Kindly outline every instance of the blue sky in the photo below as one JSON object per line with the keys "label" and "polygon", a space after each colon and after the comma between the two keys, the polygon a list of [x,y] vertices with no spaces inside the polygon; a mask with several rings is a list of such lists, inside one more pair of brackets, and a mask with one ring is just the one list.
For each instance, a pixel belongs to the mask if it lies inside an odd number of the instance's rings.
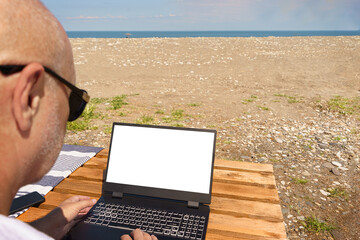
{"label": "blue sky", "polygon": [[66,31],[164,31],[169,30],[178,31],[223,30],[360,30],[360,0],[136,0],[132,1],[128,0],[43,0],[43,2],[62,23]]}

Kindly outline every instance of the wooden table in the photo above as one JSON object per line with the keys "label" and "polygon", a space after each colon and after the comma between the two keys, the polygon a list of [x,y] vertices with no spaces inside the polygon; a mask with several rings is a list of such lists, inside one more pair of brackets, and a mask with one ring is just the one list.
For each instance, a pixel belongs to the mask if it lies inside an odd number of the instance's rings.
{"label": "wooden table", "polygon": [[[261,164],[233,161],[229,161],[217,159],[215,162],[212,195],[212,202],[210,206],[211,210],[206,240],[217,239],[286,239],[286,234],[278,195],[274,178],[272,165],[268,164]],[[45,197],[46,201],[38,207],[33,207],[17,218],[23,221],[29,222],[45,215],[64,200],[74,195],[84,195],[97,198],[101,196],[103,173],[107,163],[108,150],[104,149],[65,179],[49,193]]]}

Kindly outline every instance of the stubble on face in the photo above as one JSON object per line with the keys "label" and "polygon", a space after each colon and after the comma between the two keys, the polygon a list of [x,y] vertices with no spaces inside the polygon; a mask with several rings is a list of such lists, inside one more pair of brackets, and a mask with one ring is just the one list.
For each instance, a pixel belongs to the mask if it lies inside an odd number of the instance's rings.
{"label": "stubble on face", "polygon": [[59,116],[62,112],[61,105],[55,98],[50,106],[47,122],[42,125],[43,129],[40,136],[42,145],[42,147],[37,155],[33,161],[37,164],[33,164],[38,168],[37,173],[37,179],[33,179],[36,181],[38,180],[48,172],[54,164],[58,156],[63,144],[66,128],[66,126],[62,120]]}

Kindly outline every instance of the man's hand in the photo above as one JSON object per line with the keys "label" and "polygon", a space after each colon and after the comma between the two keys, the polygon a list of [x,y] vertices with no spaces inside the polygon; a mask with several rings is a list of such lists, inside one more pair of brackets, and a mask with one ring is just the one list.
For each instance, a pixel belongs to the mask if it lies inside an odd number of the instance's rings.
{"label": "man's hand", "polygon": [[82,216],[86,215],[87,213],[96,202],[96,200],[88,197],[82,196],[75,196],[68,199],[63,202],[46,216],[31,223],[30,224],[35,228],[43,232],[56,239],[60,239],[80,220]]}
{"label": "man's hand", "polygon": [[149,234],[144,232],[139,229],[135,229],[137,230],[132,231],[130,235],[132,236],[126,235],[121,236],[121,240],[133,240],[131,239],[138,240],[157,240],[157,237],[153,235],[150,236]]}

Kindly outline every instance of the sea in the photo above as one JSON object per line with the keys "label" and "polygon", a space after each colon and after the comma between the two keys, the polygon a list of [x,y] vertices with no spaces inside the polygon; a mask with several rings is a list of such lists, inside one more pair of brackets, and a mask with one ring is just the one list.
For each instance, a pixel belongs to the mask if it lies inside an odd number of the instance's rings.
{"label": "sea", "polygon": [[360,36],[360,30],[355,31],[67,31],[68,36],[71,38],[167,38],[208,37],[271,37],[269,36],[278,37],[283,37],[306,36]]}

